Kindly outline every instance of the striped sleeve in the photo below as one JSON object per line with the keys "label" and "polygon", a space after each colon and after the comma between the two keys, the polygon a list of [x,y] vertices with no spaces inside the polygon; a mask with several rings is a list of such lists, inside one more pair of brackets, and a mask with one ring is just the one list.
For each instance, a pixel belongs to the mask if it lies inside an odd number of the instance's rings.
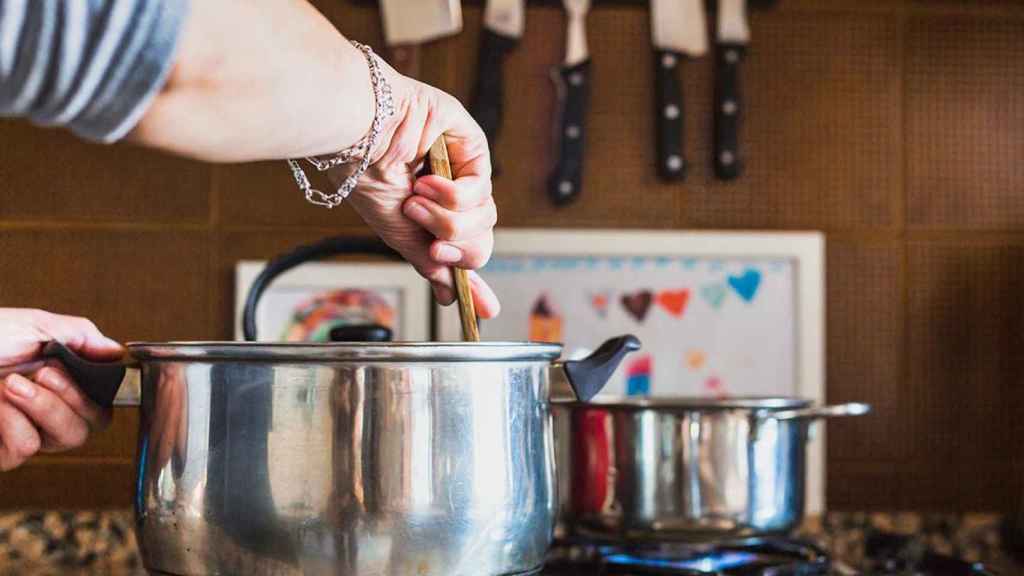
{"label": "striped sleeve", "polygon": [[85,139],[109,143],[121,139],[135,126],[165,82],[171,69],[179,33],[185,18],[188,0],[0,0],[0,116],[21,117],[40,125],[66,127]]}

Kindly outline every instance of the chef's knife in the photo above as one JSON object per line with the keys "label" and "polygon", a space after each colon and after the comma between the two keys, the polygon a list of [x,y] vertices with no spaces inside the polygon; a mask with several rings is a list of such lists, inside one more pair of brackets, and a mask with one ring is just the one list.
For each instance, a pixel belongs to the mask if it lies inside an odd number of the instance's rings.
{"label": "chef's knife", "polygon": [[400,73],[412,77],[418,77],[419,73],[418,45],[460,32],[462,28],[461,0],[380,0],[385,40],[389,50],[388,60]]}
{"label": "chef's knife", "polygon": [[742,96],[740,88],[740,65],[745,55],[750,36],[746,14],[746,0],[718,0],[716,47],[716,64],[714,161],[716,175],[723,180],[736,179],[743,171],[743,160],[740,150],[739,135],[742,117]]}
{"label": "chef's knife", "polygon": [[586,35],[586,18],[591,4],[590,0],[562,0],[568,17],[566,54],[563,66],[556,70],[554,77],[559,92],[560,108],[560,118],[556,124],[559,128],[558,138],[559,142],[557,163],[548,183],[549,198],[557,205],[565,205],[578,198],[582,185],[585,134],[585,119],[589,101],[589,83],[590,61]]}
{"label": "chef's knife", "polygon": [[497,163],[494,158],[494,149],[501,130],[503,111],[504,76],[503,72],[505,58],[518,44],[523,34],[525,25],[525,0],[488,0],[485,9],[478,65],[477,83],[470,109],[472,114],[485,132],[492,151],[492,162],[497,173]]}
{"label": "chef's knife", "polygon": [[683,94],[677,71],[683,60],[683,56],[698,57],[707,52],[707,34],[703,0],[651,0],[651,17],[652,39],[655,56],[655,108],[656,146],[658,162],[658,174],[665,181],[679,181],[685,178],[687,167],[684,144],[685,140],[685,110]]}

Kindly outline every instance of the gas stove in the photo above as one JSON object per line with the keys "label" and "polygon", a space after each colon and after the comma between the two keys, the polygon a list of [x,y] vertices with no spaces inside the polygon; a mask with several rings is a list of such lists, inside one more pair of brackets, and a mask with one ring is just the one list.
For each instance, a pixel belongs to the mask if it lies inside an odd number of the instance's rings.
{"label": "gas stove", "polygon": [[[863,573],[831,560],[825,551],[812,542],[782,537],[752,538],[713,544],[650,544],[630,546],[563,542],[553,548],[542,576],[809,576],[813,575],[842,576]],[[991,574],[984,566],[934,554],[916,547],[909,538],[884,534],[874,534],[864,543],[869,565],[864,568],[869,574],[901,576],[987,576]]]}

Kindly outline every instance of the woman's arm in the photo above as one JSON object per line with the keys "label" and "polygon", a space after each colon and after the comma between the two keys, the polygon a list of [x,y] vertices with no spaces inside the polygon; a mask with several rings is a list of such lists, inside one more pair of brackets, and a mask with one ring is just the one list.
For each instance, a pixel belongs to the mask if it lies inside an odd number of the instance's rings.
{"label": "woman's arm", "polygon": [[[139,144],[207,161],[251,161],[324,155],[350,147],[368,133],[376,111],[369,68],[363,54],[305,0],[53,0],[0,0],[0,115],[24,116],[42,124],[65,125],[86,138],[112,143],[131,131],[130,138]],[[431,281],[438,300],[446,304],[454,299],[449,267],[480,268],[491,255],[496,209],[492,198],[490,155],[483,132],[458,101],[446,93],[403,76],[384,64],[384,74],[393,91],[397,113],[389,119],[370,157],[373,163],[349,201],[373,229]],[[456,178],[454,184],[430,177],[417,180],[415,173],[433,140],[443,133],[449,140],[449,151]],[[486,319],[499,313],[497,298],[478,276],[472,282],[478,314]],[[296,190],[282,190],[281,202],[303,201]]]}
{"label": "woman's arm", "polygon": [[[364,56],[341,35],[338,30],[305,0],[193,0],[184,24],[170,77],[131,136],[134,141],[178,154],[213,161],[245,161],[303,157],[333,152],[350,146],[368,132],[375,111],[369,72]],[[408,80],[392,76],[392,82]]]}

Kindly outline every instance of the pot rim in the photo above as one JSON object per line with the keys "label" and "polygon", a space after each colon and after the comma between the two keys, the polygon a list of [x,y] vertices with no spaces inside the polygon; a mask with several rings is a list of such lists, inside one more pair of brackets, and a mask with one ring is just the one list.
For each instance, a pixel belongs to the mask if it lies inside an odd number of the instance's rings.
{"label": "pot rim", "polygon": [[653,410],[666,411],[721,410],[789,410],[805,408],[812,404],[811,400],[795,397],[769,396],[745,396],[720,399],[716,398],[688,397],[621,397],[597,396],[584,406],[589,409]]}
{"label": "pot rim", "polygon": [[196,341],[192,342],[134,342],[126,344],[130,355],[137,360],[238,361],[310,362],[341,362],[364,361],[389,362],[491,362],[514,361],[521,362],[536,361],[551,362],[561,355],[563,348],[560,344],[529,342],[409,342],[293,343]]}

